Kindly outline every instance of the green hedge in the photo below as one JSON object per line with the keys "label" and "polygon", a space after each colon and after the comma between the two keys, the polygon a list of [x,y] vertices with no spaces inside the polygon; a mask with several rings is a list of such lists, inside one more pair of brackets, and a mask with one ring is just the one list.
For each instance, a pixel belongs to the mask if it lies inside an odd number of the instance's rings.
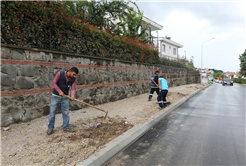
{"label": "green hedge", "polygon": [[184,68],[188,71],[191,71],[197,74],[199,74],[199,71],[194,70],[193,68],[189,67],[182,63],[175,61],[164,58],[160,58],[159,60],[159,64],[161,65],[170,66],[182,68]]}
{"label": "green hedge", "polygon": [[9,2],[3,1],[1,5],[1,14],[2,18],[1,27],[1,42],[4,43],[22,46],[45,48],[56,50],[80,53],[103,57],[115,58],[123,60],[148,63],[156,63],[159,61],[158,52],[153,48],[153,44],[146,44],[142,43],[137,39],[111,35],[107,32],[111,31],[105,28],[105,29],[101,31],[96,27],[91,25],[83,20],[80,20],[69,15],[65,10],[64,6],[51,1],[21,1]]}
{"label": "green hedge", "polygon": [[130,61],[148,63],[185,68],[189,71],[194,71],[193,69],[188,67],[181,63],[166,59],[159,59],[158,51],[154,50],[153,43],[147,43],[149,44],[142,43],[137,39],[119,36],[110,35],[109,28],[101,31],[96,27],[83,20],[70,16],[65,10],[64,5],[50,1],[16,1],[12,2],[8,1],[1,1],[1,42],[3,43],[27,47],[35,47],[61,51],[85,54],[95,56],[112,58]]}
{"label": "green hedge", "polygon": [[232,81],[235,83],[246,84],[246,79],[237,78],[233,78]]}

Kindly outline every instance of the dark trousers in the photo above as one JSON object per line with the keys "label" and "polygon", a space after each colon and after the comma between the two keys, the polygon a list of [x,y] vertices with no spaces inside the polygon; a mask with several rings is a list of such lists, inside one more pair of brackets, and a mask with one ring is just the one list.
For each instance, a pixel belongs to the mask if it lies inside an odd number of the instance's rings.
{"label": "dark trousers", "polygon": [[157,95],[159,95],[159,88],[151,88],[150,94],[149,95],[149,99],[151,99],[153,95],[153,94],[156,90]]}
{"label": "dark trousers", "polygon": [[[168,91],[169,90],[161,90],[157,98],[159,106],[162,108],[164,108],[167,106],[166,102],[167,104],[166,99],[166,98]],[[163,99],[163,104],[162,102]]]}

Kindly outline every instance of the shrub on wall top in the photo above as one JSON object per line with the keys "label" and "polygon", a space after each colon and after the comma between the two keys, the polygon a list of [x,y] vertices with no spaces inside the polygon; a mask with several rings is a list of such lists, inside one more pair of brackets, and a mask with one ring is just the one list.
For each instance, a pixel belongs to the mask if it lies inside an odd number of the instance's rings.
{"label": "shrub on wall top", "polygon": [[2,11],[1,14],[2,18],[1,27],[1,42],[15,45],[31,47],[48,48],[55,50],[73,52],[97,56],[115,58],[130,61],[149,63],[156,63],[159,61],[158,52],[153,49],[153,45],[142,43],[137,39],[111,35],[108,33],[109,29],[103,28],[104,30],[100,31],[97,27],[91,25],[84,20],[80,20],[69,15],[65,10],[63,4],[58,4],[51,1],[16,1],[14,2],[2,2],[1,7]]}

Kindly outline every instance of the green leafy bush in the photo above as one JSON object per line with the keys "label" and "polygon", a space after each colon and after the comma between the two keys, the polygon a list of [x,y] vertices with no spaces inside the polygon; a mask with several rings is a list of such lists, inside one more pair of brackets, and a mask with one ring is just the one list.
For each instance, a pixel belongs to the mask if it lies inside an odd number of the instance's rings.
{"label": "green leafy bush", "polygon": [[241,84],[246,84],[246,79],[241,79]]}
{"label": "green leafy bush", "polygon": [[2,18],[1,31],[1,42],[4,43],[22,46],[32,47],[47,48],[55,50],[72,52],[92,55],[95,56],[106,57],[138,62],[151,63],[156,63],[159,61],[158,52],[153,49],[153,44],[143,44],[140,40],[131,38],[111,35],[109,32],[110,30],[106,28],[100,28],[105,30],[99,30],[98,27],[91,25],[84,20],[79,19],[69,15],[66,11],[63,4],[55,3],[51,1],[16,1],[14,2],[2,2],[1,8],[2,10],[1,14]]}
{"label": "green leafy bush", "polygon": [[231,80],[235,83],[246,84],[246,79],[238,78],[234,78]]}
{"label": "green leafy bush", "polygon": [[241,78],[236,78],[236,82],[239,83],[241,83],[242,78],[241,80]]}
{"label": "green leafy bush", "polygon": [[[144,42],[140,39],[129,38],[116,35],[112,35],[111,30],[101,26],[99,29],[95,26],[91,25],[87,22],[74,17],[67,13],[63,4],[50,1],[16,1],[12,2],[8,1],[3,1],[1,4],[1,17],[2,15],[1,24],[1,42],[9,44],[27,47],[35,47],[56,50],[60,51],[80,53],[94,56],[105,57],[137,62],[161,64],[162,65],[185,68],[189,71],[195,71],[192,69],[187,67],[181,63],[166,59],[159,59],[158,51],[154,50],[153,43]],[[196,70],[195,73],[199,73]]]}

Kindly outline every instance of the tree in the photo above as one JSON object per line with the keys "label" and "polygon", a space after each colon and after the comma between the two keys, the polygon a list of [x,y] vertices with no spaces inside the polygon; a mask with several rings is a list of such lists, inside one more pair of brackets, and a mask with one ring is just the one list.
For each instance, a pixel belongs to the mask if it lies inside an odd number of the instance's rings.
{"label": "tree", "polygon": [[194,69],[195,71],[194,63],[193,62],[193,58],[195,57],[191,56],[191,58],[188,64],[188,67],[190,67]]}
{"label": "tree", "polygon": [[219,76],[221,76],[223,80],[224,76],[225,78],[224,74],[221,73],[223,72],[216,72],[218,73],[214,73],[213,76],[215,79],[219,78]]}
{"label": "tree", "polygon": [[214,72],[215,73],[219,73],[217,72],[223,73],[223,71],[222,70],[210,69],[208,70],[213,70]]}
{"label": "tree", "polygon": [[[144,33],[147,28],[142,27],[143,23],[142,21],[143,13],[139,9],[135,2],[121,0],[115,1],[100,0],[102,1],[91,0],[91,1],[87,0],[88,1],[59,1],[56,3],[63,3],[65,6],[68,13],[73,16],[89,23],[92,25],[96,26],[101,30],[108,29],[108,33],[110,33],[113,35],[118,35],[123,36],[130,37],[134,38],[146,43],[147,42],[143,39]],[[130,3],[134,5],[137,10],[132,7],[130,7]],[[140,31],[139,35],[137,32]]]}
{"label": "tree", "polygon": [[188,66],[189,60],[186,59],[186,56],[183,55],[182,57],[178,58],[178,60],[177,61],[185,65],[187,64]]}
{"label": "tree", "polygon": [[[132,2],[132,4],[134,4],[137,9],[137,10],[132,7],[127,8],[126,11],[127,11],[125,15],[125,16],[119,18],[120,22],[116,24],[118,24],[118,33],[123,35],[124,36],[133,38],[137,39],[141,39],[143,42],[146,38],[145,37],[145,32],[147,29],[148,25],[149,24],[142,21],[143,17],[143,12],[141,12],[135,2]],[[141,31],[140,32],[140,33],[137,32]]]}
{"label": "tree", "polygon": [[244,54],[243,52],[240,56],[239,54],[239,59],[241,63],[240,64],[240,73],[242,76],[246,76],[246,48],[244,52]]}

